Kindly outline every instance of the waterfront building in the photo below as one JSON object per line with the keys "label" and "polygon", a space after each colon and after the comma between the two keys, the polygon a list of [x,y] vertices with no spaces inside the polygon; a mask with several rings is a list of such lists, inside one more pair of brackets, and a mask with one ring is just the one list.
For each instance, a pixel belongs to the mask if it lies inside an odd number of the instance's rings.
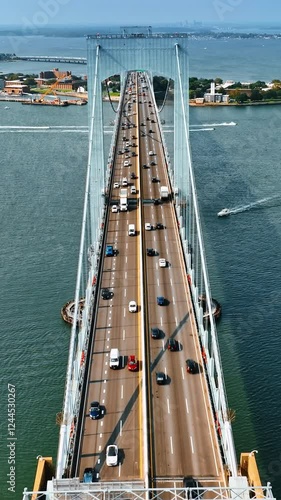
{"label": "waterfront building", "polygon": [[215,86],[215,82],[211,82],[211,87],[210,92],[205,93],[204,96],[204,101],[207,102],[212,103],[229,102],[229,95],[225,95],[221,93],[216,92]]}

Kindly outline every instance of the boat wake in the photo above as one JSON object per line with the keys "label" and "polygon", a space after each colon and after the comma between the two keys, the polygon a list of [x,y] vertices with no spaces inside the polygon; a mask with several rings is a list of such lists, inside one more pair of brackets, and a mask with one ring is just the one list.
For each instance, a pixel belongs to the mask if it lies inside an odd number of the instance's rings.
{"label": "boat wake", "polygon": [[229,122],[213,123],[205,123],[198,125],[200,124],[194,125],[190,125],[193,127],[215,127],[232,126],[236,126],[237,124],[238,123],[231,121],[233,122]]}
{"label": "boat wake", "polygon": [[190,132],[196,132],[207,131],[211,131],[215,130],[214,127],[204,127],[206,128],[190,129]]}
{"label": "boat wake", "polygon": [[257,207],[275,199],[280,198],[281,196],[280,194],[276,195],[272,195],[274,196],[264,198],[248,204],[230,208],[225,208],[216,214],[219,216],[219,217],[233,215],[240,213],[245,212]]}
{"label": "boat wake", "polygon": [[88,126],[73,126],[69,125],[63,126],[17,126],[12,126],[0,126],[0,133],[30,133],[28,132],[37,133],[43,132],[56,133],[88,133]]}

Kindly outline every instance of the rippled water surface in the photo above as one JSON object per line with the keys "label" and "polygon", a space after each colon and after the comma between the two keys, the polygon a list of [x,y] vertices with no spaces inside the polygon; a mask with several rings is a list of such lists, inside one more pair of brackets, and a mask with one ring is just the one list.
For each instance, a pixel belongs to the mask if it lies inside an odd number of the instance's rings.
{"label": "rippled water surface", "polygon": [[[0,430],[2,438],[0,446],[0,499],[20,498],[24,486],[32,487],[37,454],[56,457],[58,438],[55,416],[62,406],[69,337],[69,329],[60,318],[60,307],[73,296],[77,266],[87,154],[87,107],[47,108],[30,107],[11,103],[8,110],[0,102],[0,186],[1,216],[0,261],[1,297],[0,376],[2,381]],[[280,129],[281,108],[277,106],[261,107],[190,109],[191,124],[215,129],[210,131],[191,132],[191,143],[212,293],[222,305],[223,312],[218,331],[230,409],[236,410],[236,419],[233,425],[237,452],[256,450],[263,482],[272,481],[276,498],[281,497],[281,478],[280,433],[281,405],[279,396],[281,381],[279,304],[281,267],[280,253],[281,233],[281,203],[277,195],[281,192]],[[7,491],[8,455],[6,444],[8,434],[7,401],[9,383],[16,386],[16,496]],[[221,219],[215,214],[224,207],[241,207],[276,195],[266,203]],[[202,47],[198,45],[193,67],[197,76],[208,76],[207,68],[200,63],[200,51]],[[255,61],[258,55],[257,49],[254,56],[246,53],[245,60],[252,59],[248,73],[257,74],[260,70]],[[212,64],[211,71],[222,76],[220,69]],[[18,127],[51,127],[44,130]],[[263,59],[266,77],[270,70]],[[167,107],[166,119],[169,126],[170,111]],[[225,59],[219,62],[222,68],[227,64]],[[172,138],[167,133],[167,143]]]}

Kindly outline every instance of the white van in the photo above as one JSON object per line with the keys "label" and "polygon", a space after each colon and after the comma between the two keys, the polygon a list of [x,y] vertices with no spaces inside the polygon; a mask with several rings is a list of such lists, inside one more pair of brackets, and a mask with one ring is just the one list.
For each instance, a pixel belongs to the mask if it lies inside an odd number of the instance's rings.
{"label": "white van", "polygon": [[112,348],[110,351],[110,360],[109,364],[110,368],[115,369],[119,368],[119,364],[120,356],[119,349],[117,348]]}
{"label": "white van", "polygon": [[135,225],[133,224],[129,224],[128,229],[128,235],[131,236],[135,236]]}

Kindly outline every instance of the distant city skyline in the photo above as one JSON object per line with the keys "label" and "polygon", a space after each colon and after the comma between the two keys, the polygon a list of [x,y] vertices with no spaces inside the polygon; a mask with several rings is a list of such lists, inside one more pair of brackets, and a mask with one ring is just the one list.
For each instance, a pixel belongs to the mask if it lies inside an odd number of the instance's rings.
{"label": "distant city skyline", "polygon": [[45,28],[52,25],[119,25],[130,25],[169,24],[188,25],[194,22],[213,23],[260,23],[271,22],[276,25],[281,22],[281,2],[277,0],[233,0],[198,0],[192,3],[187,0],[176,0],[172,1],[164,0],[142,0],[138,5],[132,0],[113,1],[109,0],[105,2],[94,0],[24,0],[14,0],[10,6],[6,2],[1,9],[0,25],[17,25],[26,29],[37,28]]}

